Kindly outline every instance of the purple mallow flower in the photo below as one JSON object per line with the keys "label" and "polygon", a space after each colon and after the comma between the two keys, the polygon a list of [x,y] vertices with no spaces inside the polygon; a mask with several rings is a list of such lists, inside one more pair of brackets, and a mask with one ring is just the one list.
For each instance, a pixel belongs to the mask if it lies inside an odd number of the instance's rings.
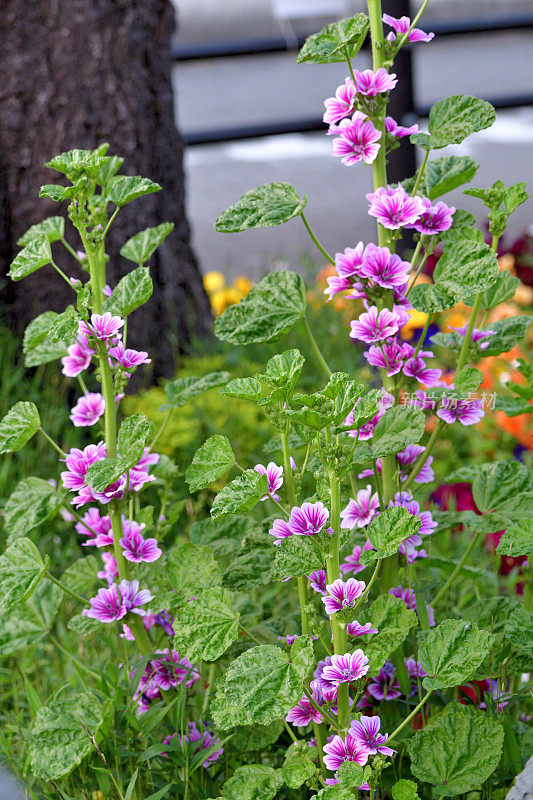
{"label": "purple mallow flower", "polygon": [[417,196],[411,197],[401,185],[395,188],[390,186],[378,188],[374,193],[368,193],[366,197],[370,204],[369,214],[375,217],[382,226],[392,230],[411,225],[416,222],[426,209],[423,199]]}
{"label": "purple mallow flower", "polygon": [[[407,608],[412,609],[416,614],[417,608],[415,592],[411,589],[405,588],[401,585],[389,589],[389,594],[402,600],[407,607]],[[426,604],[428,619],[430,627],[434,627],[435,623],[434,611],[432,607]]]}
{"label": "purple mallow flower", "polygon": [[419,503],[413,499],[413,495],[409,492],[397,492],[389,505],[394,506],[400,506],[406,508],[410,513],[419,517],[421,522],[421,526],[418,535],[425,536],[432,534],[437,527],[437,523],[433,519],[431,512],[427,511],[422,511]]}
{"label": "purple mallow flower", "polygon": [[349,572],[353,572],[356,574],[366,568],[366,567],[360,564],[361,553],[365,550],[374,549],[368,539],[362,547],[358,545],[354,546],[352,553],[345,558],[344,562],[341,563],[340,568],[341,573],[345,574]]}
{"label": "purple mallow flower", "polygon": [[110,553],[105,551],[101,553],[102,560],[104,563],[104,569],[97,572],[97,576],[99,579],[106,580],[109,585],[113,584],[118,576],[119,578],[118,567],[115,557]]}
{"label": "purple mallow flower", "polygon": [[377,716],[368,717],[363,715],[359,720],[355,720],[351,722],[349,734],[358,743],[360,747],[367,747],[370,756],[379,753],[389,757],[393,755],[395,751],[385,745],[389,735],[380,733],[381,719]]}
{"label": "purple mallow flower", "polygon": [[387,289],[391,289],[397,286],[403,286],[407,282],[411,267],[410,262],[402,261],[398,255],[392,254],[388,247],[379,247],[373,244],[369,244],[364,251],[364,259],[358,274],[362,277],[369,279],[380,286]]}
{"label": "purple mallow flower", "polygon": [[132,349],[126,349],[122,341],[119,341],[116,345],[108,350],[108,356],[110,356],[110,364],[114,366],[114,361],[125,369],[128,372],[130,372],[140,365],[151,363],[151,359],[148,357],[148,353],[144,351],[139,351]]}
{"label": "purple mallow flower", "polygon": [[448,230],[453,225],[453,215],[456,209],[452,206],[447,206],[444,202],[438,201],[434,206],[427,198],[422,198],[426,208],[419,218],[412,226],[420,233],[431,236]]}
{"label": "purple mallow flower", "polygon": [[367,311],[362,313],[357,320],[351,320],[351,328],[350,337],[370,344],[374,342],[381,341],[396,334],[407,322],[409,315],[397,305],[391,310],[384,308],[380,310],[375,306],[370,306]]}
{"label": "purple mallow flower", "polygon": [[360,623],[356,620],[355,620],[347,624],[346,629],[347,634],[351,636],[357,637],[362,636],[368,634],[374,634],[378,632],[378,629],[373,628],[370,622],[363,624]]}
{"label": "purple mallow flower", "polygon": [[363,161],[367,164],[371,164],[375,159],[379,151],[380,146],[378,142],[382,135],[381,131],[377,130],[371,121],[360,112],[355,112],[350,120],[345,119],[341,121],[334,131],[340,135],[333,140],[332,156],[340,157],[344,165],[350,166]]}
{"label": "purple mallow flower", "polygon": [[330,664],[323,667],[322,672],[322,679],[335,686],[345,683],[350,683],[358,680],[367,674],[369,667],[369,661],[361,649],[357,649],[352,653],[347,653],[343,655],[332,654]]}
{"label": "purple mallow flower", "polygon": [[124,531],[124,536],[120,539],[119,543],[123,550],[124,558],[131,562],[137,563],[146,562],[152,562],[158,560],[162,554],[162,550],[157,546],[157,542],[155,538],[149,538],[145,539],[142,535],[142,531],[145,527],[145,524],[140,525],[132,521],[128,524],[128,529]]}
{"label": "purple mallow flower", "polygon": [[[484,341],[486,337],[494,335],[497,331],[491,330],[473,328],[470,338],[472,342],[478,343],[481,350],[486,350],[491,342]],[[450,328],[464,337],[468,326],[465,323],[465,325],[453,328]]]}
{"label": "purple mallow flower", "polygon": [[435,37],[434,33],[427,33],[420,29],[414,26],[410,32],[411,20],[406,15],[400,18],[396,18],[386,13],[382,15],[382,21],[394,29],[387,35],[387,39],[390,43],[396,40],[396,34],[400,34],[400,37],[409,31],[408,41],[413,43],[416,42],[429,42]]}
{"label": "purple mallow flower", "polygon": [[376,677],[371,678],[371,682],[367,685],[367,691],[371,696],[380,701],[396,699],[401,696],[398,682],[395,676],[395,670],[392,662],[387,660]]}
{"label": "purple mallow flower", "polygon": [[281,519],[275,519],[268,533],[274,537],[275,537],[274,545],[278,545],[282,539],[293,535],[293,533],[286,521]]}
{"label": "purple mallow flower", "polygon": [[323,121],[330,125],[338,122],[350,114],[352,109],[356,93],[356,89],[352,79],[347,77],[342,85],[337,88],[334,97],[327,98],[324,102],[326,110],[323,116]]}
{"label": "purple mallow flower", "polygon": [[348,505],[340,512],[342,529],[352,529],[356,526],[360,528],[364,527],[369,524],[376,515],[379,510],[379,501],[377,493],[372,494],[372,488],[370,484],[365,488],[358,491],[355,499],[350,499]]}
{"label": "purple mallow flower", "polygon": [[107,341],[114,339],[120,336],[119,330],[124,326],[124,320],[117,316],[112,315],[110,311],[102,314],[92,314],[89,323],[81,322],[79,328],[79,332],[87,338],[92,337],[100,340]]}
{"label": "purple mallow flower", "polygon": [[391,117],[387,116],[385,119],[385,127],[387,132],[398,138],[402,138],[409,135],[415,134],[419,132],[418,123],[408,127],[400,125]]}
{"label": "purple mallow flower", "polygon": [[326,586],[327,594],[322,599],[327,614],[331,615],[347,608],[353,607],[357,598],[361,596],[366,586],[365,581],[359,581],[353,578],[349,578],[345,583],[342,579],[336,579],[333,583]]}
{"label": "purple mallow flower", "polygon": [[310,585],[315,591],[321,594],[325,594],[327,590],[326,585],[326,574],[324,570],[318,570],[311,573],[308,577]]}
{"label": "purple mallow flower", "polygon": [[457,420],[464,426],[469,426],[478,423],[485,415],[482,400],[458,400],[454,398],[443,397],[442,406],[436,413],[438,417],[448,424],[452,424]]}
{"label": "purple mallow flower", "polygon": [[63,367],[61,372],[68,377],[76,377],[89,367],[94,351],[80,343],[77,342],[67,348],[68,355],[61,359]]}
{"label": "purple mallow flower", "polygon": [[[212,735],[209,731],[205,730],[202,734],[193,722],[188,722],[189,732],[187,736],[179,736],[180,743],[184,746],[187,742],[189,746],[188,750],[190,755],[199,753],[203,750],[208,750],[215,745],[220,744],[220,739]],[[223,748],[219,747],[207,757],[202,763],[202,767],[206,769],[219,759],[223,752]]]}
{"label": "purple mallow flower", "polygon": [[368,69],[361,72],[355,69],[355,85],[358,93],[370,98],[373,98],[379,94],[391,91],[396,85],[398,81],[395,74],[389,74],[382,66],[375,71]]}
{"label": "purple mallow flower", "polygon": [[268,500],[270,497],[278,502],[280,498],[275,492],[283,485],[283,467],[277,466],[274,462],[270,462],[266,467],[261,464],[257,464],[253,469],[260,475],[266,475],[268,487],[268,494],[260,498],[263,501]]}
{"label": "purple mallow flower", "polygon": [[97,422],[104,413],[105,409],[105,402],[103,396],[99,393],[89,393],[79,398],[71,413],[70,418],[75,427],[91,426]]}
{"label": "purple mallow flower", "polygon": [[146,612],[141,607],[154,598],[148,590],[139,590],[139,582],[135,580],[131,581],[123,580],[119,585],[113,584],[106,588],[99,589],[96,597],[90,599],[90,609],[84,609],[82,613],[84,616],[91,617],[105,623],[108,623],[122,619],[129,612],[143,616]]}
{"label": "purple mallow flower", "polygon": [[419,685],[419,679],[426,677],[427,673],[423,669],[420,663],[412,657],[405,659],[405,666],[410,679],[410,683],[411,689],[409,694],[409,698],[413,697],[418,693]]}
{"label": "purple mallow flower", "polygon": [[313,504],[308,502],[304,502],[301,507],[294,507],[291,512],[288,524],[291,533],[295,535],[313,535],[319,533],[325,526],[329,518],[329,512],[322,502],[319,501]]}
{"label": "purple mallow flower", "polygon": [[349,732],[344,740],[339,735],[335,735],[331,741],[324,745],[324,764],[330,771],[334,772],[345,762],[354,762],[363,767],[367,762],[370,752],[366,746],[360,744],[358,740],[352,737]]}
{"label": "purple mallow flower", "polygon": [[[323,717],[319,712],[310,702],[306,695],[303,695],[296,706],[290,709],[286,717],[286,721],[298,727],[304,727],[313,722],[319,723],[323,722]],[[323,698],[319,686],[315,683],[311,688],[311,695],[317,704],[321,706],[323,702]]]}
{"label": "purple mallow flower", "polygon": [[[413,465],[418,457],[425,451],[426,447],[416,444],[411,444],[397,455],[398,461],[401,466],[408,466]],[[435,476],[432,466],[433,456],[429,456],[416,477],[414,482],[421,483],[429,483],[433,481]],[[400,480],[406,480],[407,474],[401,470]]]}

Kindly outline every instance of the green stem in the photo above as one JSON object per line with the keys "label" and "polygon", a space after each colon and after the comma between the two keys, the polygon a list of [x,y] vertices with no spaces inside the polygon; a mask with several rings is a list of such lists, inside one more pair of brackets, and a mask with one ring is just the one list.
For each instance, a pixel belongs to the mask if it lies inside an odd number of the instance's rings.
{"label": "green stem", "polygon": [[120,209],[121,208],[117,206],[115,210],[110,217],[104,230],[102,236],[102,241],[104,240],[109,229]]}
{"label": "green stem", "polygon": [[305,329],[316,357],[320,365],[324,371],[327,376],[330,377],[332,373],[318,345],[309,325],[306,315],[302,319]]}
{"label": "green stem", "polygon": [[49,633],[49,638],[54,645],[58,649],[70,660],[79,668],[84,671],[94,679],[98,681],[101,681],[101,676],[88,667],[73,654],[64,647],[56,637]]}
{"label": "green stem", "polygon": [[380,569],[382,561],[378,560],[377,562],[370,580],[366,586],[364,591],[353,608],[351,612],[355,614],[355,612],[367,596],[369,593],[372,586],[376,579]]}
{"label": "green stem", "polygon": [[418,171],[414,186],[412,191],[411,196],[415,195],[419,186],[421,179],[425,171],[428,159],[429,154],[429,150],[425,150],[425,153],[423,161]]}
{"label": "green stem", "polygon": [[335,261],[333,257],[329,254],[321,244],[316,236],[312,230],[303,212],[302,212],[300,216],[308,232],[310,237],[317,248],[330,264],[334,265]]}
{"label": "green stem", "polygon": [[374,461],[374,467],[373,465],[374,474],[374,478],[377,492],[381,511],[384,511],[385,507],[381,490],[381,485],[377,465],[377,461]]}
{"label": "green stem", "polygon": [[323,748],[327,741],[327,732],[326,727],[324,723],[319,723],[313,722],[313,730],[317,744],[317,746],[320,764],[322,771],[325,771],[325,765],[323,759]]}
{"label": "green stem", "polygon": [[401,690],[404,695],[408,697],[410,693],[411,689],[410,679],[407,670],[402,646],[401,646],[391,654],[390,658],[395,668],[395,675]]}
{"label": "green stem", "polygon": [[86,606],[88,602],[86,598],[85,598],[68,587],[59,580],[52,575],[48,570],[46,573],[46,577],[52,581],[56,585],[66,594]]}
{"label": "green stem", "polygon": [[426,462],[446,423],[442,420],[440,418],[434,429],[423,453],[419,457],[415,463],[405,482],[402,485],[402,491],[406,491],[410,486]]}
{"label": "green stem", "polygon": [[428,4],[429,0],[424,0],[422,5],[418,12],[413,19],[409,28],[402,36],[398,41],[395,48],[395,53],[397,53],[408,39],[410,33],[416,25],[423,13]]}
{"label": "green stem", "polygon": [[424,343],[432,319],[432,315],[428,313],[427,318],[420,336],[412,358],[416,358],[422,347]]}
{"label": "green stem", "polygon": [[[381,0],[367,0],[368,12],[370,23],[373,67],[374,71],[384,66],[385,52],[382,22],[382,11]],[[381,187],[386,187],[387,181],[385,144],[385,126],[384,117],[380,120],[374,120],[374,125],[381,133],[381,144],[377,156],[372,164],[373,174],[374,191]],[[378,223],[377,227],[378,233],[378,245],[387,246],[390,240],[389,231]]]}
{"label": "green stem", "polygon": [[214,662],[210,664],[208,674],[207,681],[207,685],[206,685],[202,703],[202,707],[201,711],[203,717],[207,710],[210,695],[214,682],[217,666],[218,665]]}
{"label": "green stem", "polygon": [[[340,491],[339,480],[334,473],[330,471],[331,517],[331,526],[333,530],[330,541],[329,551],[326,558],[326,567],[328,583],[333,583],[340,575],[339,559],[340,551]],[[337,614],[332,614],[330,620],[333,636],[333,649],[335,654],[344,654],[347,650],[346,626],[338,621]],[[348,684],[341,684],[338,689],[338,721],[341,729],[346,729],[349,721],[349,707]]]}
{"label": "green stem", "polygon": [[483,292],[481,292],[476,295],[470,318],[468,324],[465,334],[464,341],[461,348],[456,372],[459,372],[465,365],[467,360],[470,344],[472,332],[474,328],[477,315],[479,311],[483,297]]}
{"label": "green stem", "polygon": [[82,259],[79,258],[76,252],[70,245],[66,240],[63,236],[60,240],[70,254],[75,258],[78,263],[81,263]]}
{"label": "green stem", "polygon": [[445,595],[450,587],[452,585],[475,546],[481,535],[481,531],[477,531],[474,535],[470,543],[463,554],[463,555],[446,582],[442,587],[432,602],[432,606],[437,605]]}
{"label": "green stem", "polygon": [[337,722],[325,709],[318,705],[305,685],[303,685],[303,691],[305,695],[314,709],[318,711],[321,715],[328,723],[334,727],[337,727]]}
{"label": "green stem", "polygon": [[418,712],[423,706],[432,694],[432,690],[425,695],[419,703],[413,710],[393,732],[387,739],[387,746],[400,732],[411,720]]}
{"label": "green stem", "polygon": [[151,452],[155,446],[157,442],[163,433],[169,421],[174,410],[173,408],[167,410],[166,414],[162,422],[149,447],[149,452]]}
{"label": "green stem", "polygon": [[258,645],[262,646],[263,643],[256,638],[252,633],[239,622],[239,624],[243,632]]}
{"label": "green stem", "polygon": [[46,439],[49,443],[63,458],[67,455],[52,438],[46,433],[42,427],[39,427],[39,431]]}
{"label": "green stem", "polygon": [[421,626],[423,630],[428,630],[430,629],[428,613],[424,595],[420,592],[415,592],[415,596],[417,613],[418,618]]}
{"label": "green stem", "polygon": [[75,291],[73,285],[69,279],[63,271],[56,265],[54,261],[50,261],[51,265],[59,275],[60,275],[73,291]]}

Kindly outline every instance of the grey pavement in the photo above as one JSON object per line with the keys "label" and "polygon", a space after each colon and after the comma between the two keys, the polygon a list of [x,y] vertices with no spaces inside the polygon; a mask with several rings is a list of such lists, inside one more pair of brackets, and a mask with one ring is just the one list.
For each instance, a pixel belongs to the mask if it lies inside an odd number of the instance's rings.
{"label": "grey pavement", "polygon": [[[308,194],[308,217],[327,249],[333,251],[373,238],[375,230],[364,195],[371,187],[371,169],[360,166],[346,167],[330,156],[331,138],[321,133],[283,135],[220,144],[189,147],[186,152],[187,204],[195,245],[204,270],[217,269],[231,275],[248,274],[256,278],[278,258],[294,266],[307,254],[320,264],[300,220],[294,220],[277,228],[232,234],[217,234],[212,227],[217,215],[250,188],[272,180],[291,182],[300,194]],[[343,65],[295,65],[294,52],[177,63],[174,70],[178,123],[185,132],[230,127],[243,124],[321,117],[324,97],[331,96],[346,74]],[[413,47],[417,101],[425,106],[444,96],[459,93],[490,97],[533,92],[533,34],[524,30],[496,34],[444,39]],[[526,179],[533,186],[533,107],[500,112],[493,128],[475,135],[462,145],[449,149],[450,153],[470,155],[482,164],[473,185],[486,186],[500,177],[508,184]],[[510,233],[517,236],[533,223],[533,205],[531,200],[511,217]],[[479,202],[456,191],[449,202],[483,216]],[[479,0],[462,6],[495,9],[490,0]],[[456,0],[438,0],[435,7],[451,9]],[[368,66],[368,57],[363,53],[357,58],[360,69]],[[442,156],[449,151],[440,151],[434,157]],[[233,8],[240,0],[228,4]]]}

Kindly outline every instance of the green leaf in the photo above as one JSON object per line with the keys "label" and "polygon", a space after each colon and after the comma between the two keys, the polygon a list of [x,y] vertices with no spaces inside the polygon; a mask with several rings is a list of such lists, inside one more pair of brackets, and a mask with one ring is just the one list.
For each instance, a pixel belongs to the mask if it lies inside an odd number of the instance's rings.
{"label": "green leaf", "polygon": [[461,300],[488,288],[498,280],[499,271],[496,256],[485,243],[464,239],[459,239],[446,246],[443,254],[439,259],[433,275],[434,284],[418,284],[410,294],[410,299],[416,309],[428,313],[445,310],[452,307]]}
{"label": "green leaf", "polygon": [[215,223],[215,229],[219,232],[227,233],[238,232],[252,228],[269,227],[276,226],[288,221],[294,217],[300,215],[307,202],[306,197],[300,198],[293,187],[287,183],[268,183],[246,192],[241,199],[219,215]]}
{"label": "green leaf", "polygon": [[64,187],[60,185],[52,184],[48,184],[40,187],[39,194],[39,198],[48,198],[53,200],[56,202],[60,202],[71,197],[72,193],[73,187]]}
{"label": "green leaf", "polygon": [[74,697],[55,697],[50,704],[40,709],[33,724],[29,744],[29,753],[33,775],[44,780],[54,780],[69,774],[92,751],[94,746],[91,737],[99,739],[98,733],[110,711],[110,699],[103,706],[94,695],[87,693],[77,693]]}
{"label": "green leaf", "polygon": [[504,220],[521,205],[526,202],[529,196],[526,189],[526,182],[521,182],[507,188],[501,180],[497,180],[492,186],[486,189],[476,188],[465,190],[465,194],[481,199],[485,206],[491,211],[493,215],[498,211],[503,203],[504,208],[502,212]]}
{"label": "green leaf", "polygon": [[47,636],[59,608],[60,603],[63,597],[63,592],[46,578],[39,583],[28,601],[22,605],[17,605],[2,616],[2,624],[0,628],[0,658],[12,655],[20,650],[37,643]]}
{"label": "green leaf", "polygon": [[250,511],[260,499],[264,495],[268,494],[268,487],[266,475],[259,475],[254,469],[248,469],[224,487],[214,498],[211,509],[211,516],[216,519],[227,514]]}
{"label": "green leaf", "polygon": [[99,620],[85,616],[80,613],[71,617],[70,618],[67,624],[67,628],[73,631],[80,636],[88,636],[97,633],[99,637],[107,632],[107,628],[103,629],[103,627]]}
{"label": "green leaf", "polygon": [[[481,307],[485,310],[489,310],[513,298],[520,284],[520,279],[504,268],[500,271],[496,282],[484,292]],[[473,297],[463,301],[469,306],[473,305]]]}
{"label": "green leaf", "polygon": [[104,164],[108,161],[108,157],[93,150],[72,149],[55,157],[44,165],[48,167],[64,174],[73,182],[78,180],[81,176],[93,177]]}
{"label": "green leaf", "polygon": [[433,201],[445,194],[472,180],[474,178],[479,166],[477,162],[469,156],[449,156],[431,161],[427,164],[425,178],[428,191],[427,196]]}
{"label": "green leaf", "polygon": [[221,435],[214,435],[207,440],[196,452],[191,463],[187,469],[185,478],[191,492],[198,491],[205,488],[228,471],[235,464],[235,456],[228,438]]}
{"label": "green leaf", "polygon": [[223,314],[215,319],[214,328],[215,335],[221,340],[235,344],[245,344],[274,341],[289,331],[304,315],[306,307],[305,286],[301,276],[288,270],[269,274],[252,289],[239,303],[229,307]]}
{"label": "green leaf", "polygon": [[391,789],[393,800],[420,800],[417,791],[417,786],[415,782],[407,779],[400,779],[393,785]]}
{"label": "green leaf", "polygon": [[148,268],[144,267],[139,267],[129,273],[121,279],[109,297],[104,301],[103,310],[124,317],[130,314],[149,300],[153,292],[153,283]]}
{"label": "green leaf", "polygon": [[315,536],[291,536],[282,540],[276,548],[274,566],[279,575],[283,577],[295,577],[309,574],[316,570],[324,569],[325,557]]}
{"label": "green leaf", "polygon": [[429,690],[455,687],[471,679],[494,643],[494,636],[486,631],[478,629],[476,625],[460,620],[447,619],[431,630],[420,644],[418,658],[427,675],[423,680],[423,687]]}
{"label": "green leaf", "polygon": [[410,513],[407,509],[400,507],[390,507],[381,512],[370,524],[367,531],[368,538],[375,549],[362,551],[360,563],[364,565],[368,565],[379,559],[387,557],[397,553],[402,542],[419,532],[421,525],[421,521],[419,517]]}
{"label": "green leaf", "polygon": [[273,573],[274,549],[269,541],[260,546],[255,542],[246,545],[241,552],[232,558],[230,564],[224,573],[223,578],[224,585],[233,591],[249,590],[254,587],[268,584],[277,577]]}
{"label": "green leaf", "polygon": [[333,786],[328,786],[322,789],[312,796],[310,800],[353,800],[353,794],[351,790],[343,788],[334,784]]}
{"label": "green leaf", "polygon": [[155,251],[174,228],[174,223],[165,222],[155,227],[149,227],[131,237],[121,248],[120,253],[123,257],[140,265],[148,261]]}
{"label": "green leaf", "polygon": [[46,481],[37,477],[28,477],[19,482],[4,506],[4,526],[10,542],[25,535],[36,527],[53,518],[58,512],[62,503],[62,495],[58,492]]}
{"label": "green leaf", "polygon": [[223,386],[228,380],[231,375],[227,372],[212,372],[200,377],[196,376],[190,376],[176,379],[167,383],[164,388],[167,395],[168,402],[159,408],[160,411],[167,410],[184,406],[189,400],[211,389]]}
{"label": "green leaf", "polygon": [[44,561],[35,545],[28,538],[21,538],[11,545],[0,558],[0,614],[27,600],[43,577],[49,565],[49,557]]}
{"label": "green leaf", "polygon": [[108,156],[106,161],[99,169],[94,177],[94,179],[99,186],[105,187],[111,179],[119,170],[124,162],[124,158],[114,155],[116,156]]}
{"label": "green leaf", "polygon": [[337,425],[343,421],[352,409],[364,390],[364,386],[351,379],[347,373],[333,373],[324,389],[311,395],[295,394],[292,398],[292,405],[302,408],[292,408],[288,411],[292,419],[296,422],[316,430],[321,430],[329,424]]}
{"label": "green leaf", "polygon": [[507,317],[497,320],[489,325],[489,329],[495,333],[487,338],[488,346],[483,352],[483,357],[496,356],[509,351],[524,338],[533,319],[533,315],[521,315],[519,316]]}
{"label": "green leaf", "polygon": [[294,349],[275,355],[269,359],[266,365],[265,378],[276,387],[283,390],[286,395],[290,393],[294,387],[301,373],[305,360],[299,350]]}
{"label": "green leaf", "polygon": [[271,744],[275,743],[284,729],[283,720],[277,720],[265,726],[255,725],[238,727],[232,739],[232,746],[236,752],[242,752],[259,751],[263,750]]}
{"label": "green leaf", "polygon": [[345,761],[341,764],[336,774],[341,787],[346,788],[358,787],[364,783],[366,783],[372,772],[371,765],[361,766],[354,762]]}
{"label": "green leaf", "polygon": [[23,341],[24,362],[26,367],[36,366],[53,361],[66,355],[67,351],[66,344],[62,343],[51,344],[47,339],[48,332],[52,324],[58,315],[55,312],[47,311],[37,317],[28,324],[25,331]]}
{"label": "green leaf", "polygon": [[353,58],[360,49],[366,37],[369,27],[368,17],[361,12],[352,17],[340,20],[327,25],[319,32],[308,37],[299,52],[297,58],[297,63],[307,62],[312,63],[322,63],[343,62],[348,58]]}
{"label": "green leaf", "polygon": [[454,382],[455,390],[459,393],[469,395],[475,392],[484,379],[483,373],[479,370],[472,366],[465,366],[455,375]]}
{"label": "green leaf", "polygon": [[314,662],[312,641],[307,637],[301,637],[293,643],[289,655],[276,646],[264,645],[251,648],[242,654],[230,664],[217,690],[218,702],[212,705],[212,711],[214,722],[223,729],[234,725],[267,724],[286,715],[289,709],[297,703],[302,693],[302,683]]}
{"label": "green leaf", "polygon": [[61,577],[62,584],[73,591],[80,594],[88,594],[93,588],[98,581],[97,574],[100,564],[96,556],[90,555],[78,559],[65,570]]}
{"label": "green leaf", "polygon": [[116,206],[121,207],[135,199],[145,195],[159,191],[162,186],[148,179],[137,176],[116,176],[112,178],[107,187],[107,196]]}
{"label": "green leaf", "polygon": [[504,628],[505,635],[514,646],[529,653],[533,654],[533,615],[522,606],[515,606],[505,623]]}
{"label": "green leaf", "polygon": [[451,245],[460,240],[469,239],[473,241],[484,242],[484,238],[482,232],[476,227],[477,223],[473,214],[462,209],[457,209],[453,215],[453,222],[452,227],[439,235],[439,239],[447,245]]}
{"label": "green leaf", "polygon": [[433,719],[408,742],[407,746],[411,760],[411,770],[418,780],[432,784],[436,795],[454,796],[478,789],[497,767],[501,756],[504,734],[503,729],[499,722],[474,707],[451,702],[439,716]]}
{"label": "green leaf", "polygon": [[370,445],[374,458],[390,455],[401,451],[409,444],[418,442],[424,433],[425,417],[422,411],[414,406],[399,405],[386,410],[378,422]]}
{"label": "green leaf", "polygon": [[163,562],[159,562],[157,571],[154,576],[156,587],[156,601],[159,612],[165,608],[173,608],[187,603],[191,598],[207,589],[220,586],[222,579],[221,572],[208,546],[187,543],[172,548],[167,554]]}
{"label": "green leaf", "polygon": [[436,102],[430,110],[428,130],[429,134],[420,133],[411,136],[411,142],[418,144],[425,149],[439,149],[452,144],[459,144],[474,132],[490,127],[496,119],[496,112],[490,103],[472,96],[455,95]]}
{"label": "green leaf", "polygon": [[394,652],[403,642],[411,629],[417,626],[418,620],[415,612],[408,608],[402,600],[386,593],[377,597],[370,606],[358,613],[358,620],[363,624],[370,622],[373,628],[377,629],[378,633],[369,636],[365,648],[365,652],[370,661],[370,674],[376,674],[390,654]]}
{"label": "green leaf", "polygon": [[18,239],[17,245],[23,247],[31,241],[35,239],[40,239],[44,236],[51,243],[61,240],[64,234],[64,218],[60,216],[52,216],[30,227],[23,236]]}
{"label": "green leaf", "polygon": [[225,782],[222,788],[223,794],[221,800],[272,800],[283,784],[283,779],[281,771],[262,764],[248,764],[237,767],[231,778]]}
{"label": "green leaf", "polygon": [[46,265],[51,263],[52,257],[49,240],[44,236],[30,240],[26,246],[20,251],[11,264],[8,274],[13,281],[18,281],[31,274]]}
{"label": "green leaf", "polygon": [[473,482],[472,489],[474,500],[479,510],[484,513],[508,503],[514,505],[517,496],[526,489],[528,478],[528,470],[525,464],[518,461],[498,462],[479,465]]}
{"label": "green leaf", "polygon": [[98,492],[103,492],[110,484],[115,483],[126,470],[128,468],[124,460],[117,458],[108,458],[93,463],[87,471],[85,478],[85,483]]}
{"label": "green leaf", "polygon": [[20,401],[13,406],[5,416],[0,423],[0,453],[6,453],[15,452],[21,449],[33,436],[39,429],[41,422],[38,410],[34,403],[30,402]]}
{"label": "green leaf", "polygon": [[147,445],[149,440],[152,436],[154,427],[152,423],[141,413],[137,413],[124,420],[121,425],[118,434],[118,447],[121,457],[127,464],[130,467],[140,460]]}
{"label": "green leaf", "polygon": [[528,519],[515,523],[504,532],[496,549],[496,552],[507,556],[514,557],[524,555],[533,556],[533,519]]}
{"label": "green leaf", "polygon": [[315,766],[309,757],[298,755],[286,760],[281,768],[281,772],[283,780],[288,787],[292,789],[299,789],[308,779],[312,778],[316,770]]}
{"label": "green leaf", "polygon": [[79,323],[81,319],[73,306],[68,306],[66,310],[57,316],[49,327],[47,335],[47,342],[52,343],[73,343],[77,335]]}
{"label": "green leaf", "polygon": [[175,611],[173,627],[175,631],[174,643],[179,652],[183,652],[192,662],[200,660],[207,661],[214,661],[219,658],[239,636],[239,614],[232,609],[231,602],[231,596],[229,591],[221,587],[217,587],[203,590]]}
{"label": "green leaf", "polygon": [[219,394],[252,401],[257,402],[261,399],[262,391],[261,380],[257,377],[247,377],[245,378],[237,378],[230,381],[219,390]]}

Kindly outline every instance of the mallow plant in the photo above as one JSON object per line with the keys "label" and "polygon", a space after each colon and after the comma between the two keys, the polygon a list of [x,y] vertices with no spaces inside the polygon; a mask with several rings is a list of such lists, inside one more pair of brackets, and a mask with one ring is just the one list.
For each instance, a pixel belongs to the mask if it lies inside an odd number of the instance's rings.
{"label": "mallow plant", "polygon": [[[353,302],[354,318],[347,333],[376,372],[372,386],[347,373],[331,373],[308,324],[304,280],[293,271],[272,272],[214,322],[217,338],[236,345],[276,341],[300,324],[325,378],[319,387],[305,383],[305,355],[291,348],[269,358],[262,373],[234,379],[227,372],[168,382],[165,420],[157,433],[142,413],[117,421],[128,378],[151,357],[127,347],[128,316],[152,294],[148,260],[172,227],[164,224],[133,236],[120,252],[136,266],[113,289],[107,285],[105,237],[122,205],[161,188],[147,179],[118,175],[121,160],[102,149],[64,153],[48,164],[68,177],[70,186],[43,186],[41,195],[68,202],[68,216],[80,238],[79,250],[65,238],[62,219],[55,216],[29,229],[9,273],[15,281],[41,268],[55,268],[72,287],[74,303],[61,314],[46,312],[31,323],[23,340],[28,366],[61,358],[63,373],[80,384],[71,422],[104,432],[84,448],[66,453],[52,440],[61,468],[57,488],[34,476],[22,482],[5,506],[8,546],[0,561],[1,654],[7,655],[45,637],[75,664],[86,689],[64,688],[44,704],[32,695],[32,722],[25,741],[29,773],[46,796],[79,797],[98,787],[104,796],[160,800],[165,797],[346,800],[361,795],[402,800],[449,797],[475,791],[480,797],[504,796],[527,756],[530,700],[524,675],[531,670],[533,619],[525,605],[499,591],[489,572],[470,562],[485,534],[505,530],[497,551],[511,556],[532,555],[533,484],[521,461],[458,465],[451,479],[470,483],[478,512],[423,509],[434,476],[434,446],[453,424],[467,430],[486,414],[479,360],[508,351],[525,335],[530,317],[504,318],[486,327],[488,311],[514,294],[519,280],[498,268],[497,249],[509,215],[528,198],[523,184],[467,190],[488,208],[491,241],[487,244],[472,215],[439,199],[474,179],[478,165],[470,157],[433,154],[494,123],[494,108],[473,96],[450,96],[432,106],[427,133],[404,127],[387,115],[387,102],[397,83],[393,61],[401,48],[433,39],[416,25],[424,7],[412,21],[383,15],[378,0],[368,0],[368,12],[333,24],[305,41],[298,62],[338,63],[340,85],[325,103],[324,119],[335,156],[348,168],[371,164],[375,190],[367,195],[369,213],[377,222],[375,242],[343,242],[333,257],[318,240],[304,212],[307,199],[286,183],[269,183],[248,192],[216,220],[220,232],[275,226],[300,217],[316,247],[333,268],[324,302],[341,292]],[[227,436],[217,433],[199,447],[184,477],[192,495],[218,487],[207,518],[195,520],[178,542],[172,540],[180,478],[170,459],[156,455],[168,419],[189,399],[213,387],[226,397],[258,403],[275,432],[261,464],[238,464]],[[67,508],[78,536],[102,558],[87,556],[56,576],[32,531]],[[115,658],[102,669],[88,667],[51,632],[62,600],[69,609],[68,628],[85,641],[96,635]],[[49,438],[34,404],[21,402],[0,423],[1,451],[16,452],[35,434]],[[387,153],[408,135],[423,153],[417,173],[396,186],[387,183]],[[520,364],[525,383],[515,384],[495,402],[510,415],[529,411],[531,367]],[[434,316],[460,301],[472,309],[467,326],[429,338]],[[64,244],[86,274],[83,282],[60,271],[50,246]],[[413,309],[428,315],[417,342],[404,340],[401,333]],[[432,346],[446,348],[456,367],[451,382],[436,365]],[[359,72],[355,57],[369,35],[374,67]],[[404,228],[413,231],[416,245],[409,261],[399,245]],[[432,282],[417,281],[430,254],[439,254]],[[462,551],[454,561],[438,545],[451,541],[451,530]]]}

